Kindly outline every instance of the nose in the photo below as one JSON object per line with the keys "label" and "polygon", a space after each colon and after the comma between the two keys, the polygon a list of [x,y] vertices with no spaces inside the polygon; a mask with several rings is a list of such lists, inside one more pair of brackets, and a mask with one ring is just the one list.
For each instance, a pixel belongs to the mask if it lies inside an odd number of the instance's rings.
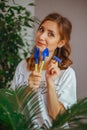
{"label": "nose", "polygon": [[40,38],[41,40],[45,40],[47,37],[47,36],[46,32],[44,32],[40,34]]}

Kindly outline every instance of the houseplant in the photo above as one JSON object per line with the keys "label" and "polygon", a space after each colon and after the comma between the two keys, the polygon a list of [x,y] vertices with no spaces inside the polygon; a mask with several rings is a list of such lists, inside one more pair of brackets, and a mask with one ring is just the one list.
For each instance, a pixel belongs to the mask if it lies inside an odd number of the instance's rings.
{"label": "houseplant", "polygon": [[[30,90],[27,94],[26,87],[28,86],[18,86],[16,90],[15,91],[10,89],[0,89],[0,130],[32,130],[32,129],[34,126],[35,125],[31,122],[37,118],[37,115],[40,111],[40,105],[38,99],[37,93]],[[53,123],[52,127],[48,129],[45,127],[40,128],[40,129],[36,128],[33,130],[64,130],[64,128],[60,128],[66,123],[64,122],[69,122],[70,126],[70,129],[67,130],[86,130],[87,128],[87,97],[82,99],[81,99],[64,113],[64,114],[58,116],[53,122]],[[30,104],[27,103],[31,102],[30,103]],[[83,121],[84,120],[86,121]]]}
{"label": "houseplant", "polygon": [[[27,32],[26,31],[26,27],[30,29],[31,28],[33,28],[33,23],[34,21],[32,17],[31,12],[21,5],[15,4],[14,2],[14,5],[9,5],[9,0],[1,0],[0,3],[0,88],[10,87],[9,86],[14,74],[15,69],[17,65],[23,57],[27,57],[27,54],[31,52],[29,48],[29,41],[25,41],[24,38]],[[19,49],[22,50],[22,58],[19,53]],[[35,4],[31,3],[30,2],[29,7]],[[24,35],[23,36],[23,32],[25,31]],[[24,49],[27,48],[28,48],[28,50]]]}

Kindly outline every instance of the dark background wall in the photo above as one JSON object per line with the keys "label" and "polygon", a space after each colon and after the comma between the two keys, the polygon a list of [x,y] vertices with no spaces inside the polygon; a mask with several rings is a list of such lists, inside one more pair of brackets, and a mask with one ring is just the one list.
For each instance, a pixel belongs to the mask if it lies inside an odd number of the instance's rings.
{"label": "dark background wall", "polygon": [[87,96],[87,0],[35,0],[35,5],[36,3],[35,10],[35,16],[39,18],[41,20],[48,14],[52,12],[57,12],[69,18],[72,23],[73,28],[72,32],[71,41],[72,53],[72,57],[74,64],[72,66],[76,72],[77,82],[77,92],[78,98],[81,98]]}

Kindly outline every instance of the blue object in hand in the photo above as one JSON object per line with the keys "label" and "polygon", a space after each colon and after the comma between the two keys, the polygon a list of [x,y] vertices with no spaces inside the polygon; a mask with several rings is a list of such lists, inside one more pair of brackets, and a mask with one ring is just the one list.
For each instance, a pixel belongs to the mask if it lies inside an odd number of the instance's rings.
{"label": "blue object in hand", "polygon": [[63,62],[62,61],[61,59],[56,56],[54,56],[53,59],[59,63]]}
{"label": "blue object in hand", "polygon": [[45,50],[44,48],[44,51],[42,52],[43,60],[42,58],[43,62],[48,55],[49,57],[49,51],[47,47]]}
{"label": "blue object in hand", "polygon": [[40,68],[40,73],[41,73],[44,65],[45,59],[48,55],[49,57],[49,51],[47,47],[45,50],[44,48],[44,51],[42,53],[43,58],[42,61]]}
{"label": "blue object in hand", "polygon": [[40,55],[40,49],[35,46],[34,51],[35,64],[35,71],[39,70],[38,69],[38,63]]}
{"label": "blue object in hand", "polygon": [[40,55],[40,49],[35,46],[34,51],[34,53],[35,63],[38,64],[38,62]]}

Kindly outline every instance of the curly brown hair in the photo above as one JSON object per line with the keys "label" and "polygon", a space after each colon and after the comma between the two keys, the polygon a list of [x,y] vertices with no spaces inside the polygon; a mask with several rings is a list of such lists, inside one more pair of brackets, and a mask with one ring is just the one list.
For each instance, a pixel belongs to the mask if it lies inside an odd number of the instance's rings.
{"label": "curly brown hair", "polygon": [[[50,20],[48,21],[53,21],[57,23],[59,29],[60,39],[61,40],[65,40],[65,42],[66,42],[64,46],[60,48],[57,47],[55,50],[54,55],[60,57],[58,58],[62,59],[62,62],[58,64],[58,65],[61,70],[64,69],[68,68],[72,63],[71,59],[70,58],[71,51],[70,42],[69,44],[72,29],[72,25],[70,21],[65,17],[64,17],[61,15],[57,13],[52,13],[47,16],[45,18],[41,23],[39,26],[40,27],[44,22]],[[27,61],[26,59],[28,68],[29,69],[31,70],[34,69],[35,62],[34,57],[32,54],[28,59],[27,57]]]}

